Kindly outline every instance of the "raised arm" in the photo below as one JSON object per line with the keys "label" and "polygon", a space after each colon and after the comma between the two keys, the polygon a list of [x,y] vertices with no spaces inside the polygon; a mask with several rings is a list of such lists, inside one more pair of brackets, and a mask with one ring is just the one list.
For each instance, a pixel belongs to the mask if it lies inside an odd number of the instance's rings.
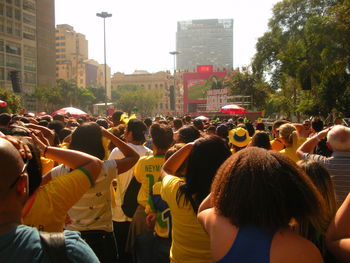
{"label": "raised arm", "polygon": [[44,157],[51,159],[59,163],[64,164],[72,169],[80,168],[84,168],[91,176],[91,180],[95,181],[99,175],[102,165],[102,161],[97,158],[93,156],[79,151],[64,149],[56,147],[48,146],[41,141],[32,133],[32,138],[34,142],[40,150]]}
{"label": "raised arm", "polygon": [[326,243],[329,250],[342,262],[350,262],[350,192],[347,197],[341,206],[338,210],[335,217],[333,221],[330,225],[327,232],[326,237]]}
{"label": "raised arm", "polygon": [[173,154],[163,165],[160,177],[162,179],[166,174],[170,174],[174,175],[178,169],[179,169],[182,164],[188,157],[193,147],[194,142],[191,142],[182,147],[182,148]]}
{"label": "raised arm", "polygon": [[101,126],[102,134],[103,136],[111,140],[112,143],[117,147],[118,147],[125,157],[122,159],[116,159],[115,161],[117,165],[119,174],[123,173],[131,169],[136,163],[140,157],[138,153],[131,147],[129,146],[113,134],[102,127]]}
{"label": "raised arm", "polygon": [[54,131],[46,127],[39,125],[34,124],[32,123],[28,123],[30,124],[26,124],[25,126],[31,129],[39,130],[49,142],[51,146],[52,145],[54,144]]}
{"label": "raised arm", "polygon": [[317,134],[316,134],[308,140],[303,143],[297,150],[296,153],[299,158],[301,158],[304,153],[313,153],[314,150],[317,145],[322,139],[326,138],[328,131],[332,128],[328,128],[324,130],[323,130]]}

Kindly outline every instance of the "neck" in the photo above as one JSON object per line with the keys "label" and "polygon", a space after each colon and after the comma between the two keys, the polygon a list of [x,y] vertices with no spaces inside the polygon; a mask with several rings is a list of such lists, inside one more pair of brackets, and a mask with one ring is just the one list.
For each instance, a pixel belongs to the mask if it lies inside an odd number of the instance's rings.
{"label": "neck", "polygon": [[20,214],[18,215],[5,215],[1,213],[0,214],[0,234],[3,234],[8,232],[17,226],[21,224],[21,221]]}

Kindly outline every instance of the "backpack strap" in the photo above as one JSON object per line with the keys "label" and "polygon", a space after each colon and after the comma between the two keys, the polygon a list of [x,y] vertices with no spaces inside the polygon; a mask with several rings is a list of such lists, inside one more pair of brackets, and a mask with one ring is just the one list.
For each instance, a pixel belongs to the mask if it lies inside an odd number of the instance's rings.
{"label": "backpack strap", "polygon": [[42,246],[44,251],[48,256],[49,259],[51,263],[70,262],[66,254],[65,239],[64,232],[56,233],[39,232],[39,234]]}

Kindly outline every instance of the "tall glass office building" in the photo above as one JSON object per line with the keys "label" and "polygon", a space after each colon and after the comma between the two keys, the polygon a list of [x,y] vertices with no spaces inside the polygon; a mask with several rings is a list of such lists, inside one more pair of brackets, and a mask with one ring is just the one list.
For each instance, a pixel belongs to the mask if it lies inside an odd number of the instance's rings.
{"label": "tall glass office building", "polygon": [[201,65],[213,65],[214,69],[231,68],[233,67],[233,19],[207,19],[205,20],[198,20],[180,21],[177,26],[176,41],[176,50],[181,53],[177,56],[177,69],[195,71],[196,66]]}

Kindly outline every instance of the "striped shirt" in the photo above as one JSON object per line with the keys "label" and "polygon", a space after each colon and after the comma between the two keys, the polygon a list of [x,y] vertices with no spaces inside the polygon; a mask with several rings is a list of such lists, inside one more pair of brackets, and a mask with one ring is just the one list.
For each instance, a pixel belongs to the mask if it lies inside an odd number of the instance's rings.
{"label": "striped shirt", "polygon": [[334,152],[331,157],[327,157],[319,155],[306,153],[303,154],[302,157],[303,160],[313,160],[324,165],[327,169],[331,176],[334,187],[336,194],[338,205],[339,206],[341,205],[350,191],[350,152]]}

